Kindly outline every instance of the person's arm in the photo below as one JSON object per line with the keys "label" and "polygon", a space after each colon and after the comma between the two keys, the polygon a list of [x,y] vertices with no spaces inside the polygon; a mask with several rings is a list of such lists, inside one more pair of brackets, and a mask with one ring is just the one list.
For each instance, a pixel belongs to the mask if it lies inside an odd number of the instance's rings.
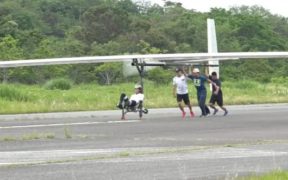
{"label": "person's arm", "polygon": [[176,96],[176,90],[177,86],[175,78],[173,78],[173,94],[172,94],[175,98]]}
{"label": "person's arm", "polygon": [[194,78],[192,74],[187,74],[187,76],[185,76],[191,80],[193,80],[193,78]]}
{"label": "person's arm", "polygon": [[206,77],[205,77],[208,83],[212,84],[213,86],[215,84],[216,85],[213,81]]}
{"label": "person's arm", "polygon": [[220,87],[215,83],[209,79],[207,77],[207,81],[213,85],[211,86],[214,86],[216,90],[215,90],[214,94],[217,95],[220,89]]}
{"label": "person's arm", "polygon": [[182,71],[184,76],[187,77],[188,75],[186,72],[184,67],[182,67]]}
{"label": "person's arm", "polygon": [[139,96],[139,100],[143,102],[144,100],[144,94],[140,93]]}
{"label": "person's arm", "polygon": [[212,76],[208,74],[206,74],[206,78],[210,80],[212,80]]}
{"label": "person's arm", "polygon": [[214,86],[216,89],[214,93],[216,95],[219,93],[220,87],[218,86],[214,83],[215,85]]}
{"label": "person's arm", "polygon": [[176,90],[177,86],[175,85],[173,85],[173,96],[176,97]]}
{"label": "person's arm", "polygon": [[216,89],[215,94],[218,94],[219,90],[220,92],[221,86],[221,81],[219,80],[217,80],[216,85],[217,85]]}

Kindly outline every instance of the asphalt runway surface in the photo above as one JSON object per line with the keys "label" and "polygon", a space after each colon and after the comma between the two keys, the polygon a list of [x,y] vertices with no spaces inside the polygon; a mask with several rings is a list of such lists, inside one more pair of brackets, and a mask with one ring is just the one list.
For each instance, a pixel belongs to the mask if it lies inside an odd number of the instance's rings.
{"label": "asphalt runway surface", "polygon": [[[179,179],[234,179],[240,176],[260,174],[274,170],[288,170],[288,104],[279,104],[277,105],[262,105],[228,106],[229,114],[223,118],[221,110],[217,115],[203,118],[198,117],[182,119],[180,112],[177,108],[165,109],[150,109],[149,113],[141,121],[136,114],[128,114],[127,120],[120,120],[120,111],[58,113],[15,115],[0,115],[0,180],[7,180],[85,180],[104,180],[108,179],[123,180]],[[196,115],[200,114],[199,109],[195,107]]]}

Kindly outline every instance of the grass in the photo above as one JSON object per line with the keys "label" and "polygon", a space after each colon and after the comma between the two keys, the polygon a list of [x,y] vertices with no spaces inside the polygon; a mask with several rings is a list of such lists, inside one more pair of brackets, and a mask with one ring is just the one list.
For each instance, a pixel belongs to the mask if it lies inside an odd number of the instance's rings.
{"label": "grass", "polygon": [[[107,110],[116,109],[115,106],[118,101],[120,93],[125,92],[130,96],[133,92],[134,83],[125,83],[108,86],[103,86],[95,84],[74,85],[70,90],[58,90],[60,89],[49,90],[37,85],[4,84],[0,86],[0,114],[34,113],[43,112],[81,111]],[[239,81],[237,82],[223,82],[224,102],[226,104],[248,104],[271,103],[288,103],[288,86],[284,84],[263,84],[251,81]],[[149,108],[157,108],[176,107],[175,99],[172,95],[172,85],[158,85],[147,80],[145,83],[145,106]],[[192,83],[189,83],[190,95],[193,104],[197,105],[196,96],[196,91],[194,87],[192,87]],[[209,100],[210,92],[208,94],[207,101]]]}
{"label": "grass", "polygon": [[55,138],[55,134],[53,133],[40,133],[32,132],[34,133],[25,134],[22,136],[22,140],[30,140],[45,139],[53,139]]}
{"label": "grass", "polygon": [[243,177],[239,178],[239,180],[287,180],[288,178],[288,171],[273,171],[275,172],[270,172],[270,173],[259,176],[257,176]]}
{"label": "grass", "polygon": [[0,141],[27,141],[43,139],[53,139],[55,138],[55,134],[53,133],[45,133],[31,132],[33,133],[24,134],[18,137],[12,136],[10,136],[0,137]]}
{"label": "grass", "polygon": [[2,137],[1,136],[0,141],[6,141],[4,142],[11,141],[16,141],[16,138],[11,136],[4,136],[6,137]]}
{"label": "grass", "polygon": [[45,89],[51,90],[58,89],[63,90],[67,90],[71,89],[72,85],[72,82],[70,80],[62,78],[58,79],[54,79],[47,82],[44,86]]}
{"label": "grass", "polygon": [[66,127],[64,129],[64,134],[66,139],[71,139],[72,137],[70,130]]}

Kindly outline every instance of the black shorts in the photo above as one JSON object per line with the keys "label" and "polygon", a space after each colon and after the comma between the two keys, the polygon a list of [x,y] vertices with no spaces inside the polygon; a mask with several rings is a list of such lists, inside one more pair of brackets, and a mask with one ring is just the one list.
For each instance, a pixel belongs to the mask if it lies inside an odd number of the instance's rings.
{"label": "black shorts", "polygon": [[218,105],[222,107],[223,105],[223,97],[222,93],[220,93],[216,95],[212,94],[210,99],[209,103],[214,105],[217,101],[217,103]]}
{"label": "black shorts", "polygon": [[186,94],[177,94],[177,102],[182,102],[182,99],[187,106],[190,102],[188,93]]}
{"label": "black shorts", "polygon": [[131,102],[130,100],[129,106],[131,107],[135,107],[137,105],[136,101],[132,100]]}

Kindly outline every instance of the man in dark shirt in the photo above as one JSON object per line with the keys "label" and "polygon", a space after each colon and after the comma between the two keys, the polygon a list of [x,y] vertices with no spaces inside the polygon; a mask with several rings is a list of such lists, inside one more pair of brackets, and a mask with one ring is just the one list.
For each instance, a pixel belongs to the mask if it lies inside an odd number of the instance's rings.
{"label": "man in dark shirt", "polygon": [[228,113],[227,109],[223,106],[223,95],[221,87],[221,81],[218,79],[217,74],[216,72],[212,72],[211,77],[209,77],[213,83],[215,83],[218,87],[217,89],[213,84],[212,87],[212,92],[209,104],[212,109],[214,109],[214,111],[213,115],[215,115],[218,111],[218,110],[215,106],[216,101],[218,105],[224,112],[224,116],[226,116]]}
{"label": "man in dark shirt", "polygon": [[[192,74],[188,75],[188,78],[192,79],[193,83],[197,90],[197,96],[198,104],[202,112],[202,115],[199,117],[206,116],[211,113],[210,112],[210,111],[206,104],[205,105],[206,101],[207,91],[206,92],[205,82],[207,81],[213,84],[213,82],[205,76],[201,75],[200,76],[200,72],[198,68],[194,68]],[[217,87],[217,85],[214,86]]]}

